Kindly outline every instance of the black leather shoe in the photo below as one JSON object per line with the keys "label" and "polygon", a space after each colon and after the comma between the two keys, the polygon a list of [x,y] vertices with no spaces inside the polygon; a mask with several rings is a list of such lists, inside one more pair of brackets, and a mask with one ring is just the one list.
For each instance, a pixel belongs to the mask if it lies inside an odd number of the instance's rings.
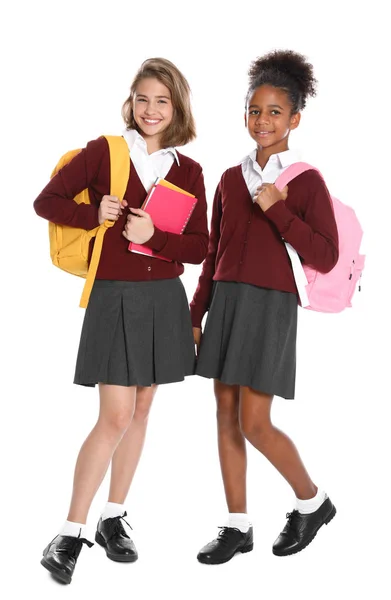
{"label": "black leather shoe", "polygon": [[[95,537],[95,541],[106,550],[106,555],[112,560],[122,562],[133,562],[137,560],[138,554],[135,545],[125,530],[121,522],[127,514],[126,511],[123,516],[99,520]],[[131,528],[129,524],[125,521],[126,524]]]}
{"label": "black leather shoe", "polygon": [[197,558],[199,562],[206,564],[221,564],[227,562],[232,559],[237,552],[243,553],[250,552],[253,548],[253,530],[252,526],[247,533],[242,533],[238,528],[224,527],[220,527],[220,531],[218,537],[202,548],[198,554]]}
{"label": "black leather shoe", "polygon": [[318,510],[309,514],[302,514],[296,510],[286,515],[288,519],[287,524],[273,545],[273,553],[278,556],[287,556],[299,552],[309,545],[316,535],[321,526],[330,522],[334,517],[336,513],[336,508],[327,497]]}
{"label": "black leather shoe", "polygon": [[93,543],[84,538],[58,535],[54,538],[44,550],[41,563],[45,568],[51,572],[54,578],[63,583],[69,584],[71,582],[76,563],[82,547],[85,544],[92,548]]}

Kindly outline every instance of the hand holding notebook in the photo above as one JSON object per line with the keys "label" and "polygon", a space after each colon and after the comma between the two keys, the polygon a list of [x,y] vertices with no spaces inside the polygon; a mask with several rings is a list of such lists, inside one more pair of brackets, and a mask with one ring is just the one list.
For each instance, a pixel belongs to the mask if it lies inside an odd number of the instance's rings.
{"label": "hand holding notebook", "polygon": [[[155,226],[162,230],[170,233],[181,234],[183,233],[197,202],[195,196],[163,179],[158,178],[148,195],[142,207],[142,209],[150,215]],[[128,249],[133,252],[143,254],[171,262],[171,260],[166,258],[160,254],[145,246],[130,242]]]}

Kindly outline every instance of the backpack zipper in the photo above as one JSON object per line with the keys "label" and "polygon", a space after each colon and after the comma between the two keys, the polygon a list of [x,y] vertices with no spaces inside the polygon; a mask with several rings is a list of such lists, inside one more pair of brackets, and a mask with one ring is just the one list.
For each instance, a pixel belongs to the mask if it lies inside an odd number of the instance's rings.
{"label": "backpack zipper", "polygon": [[353,271],[355,263],[355,261],[353,258],[352,263],[350,271],[349,280],[352,280],[353,275]]}

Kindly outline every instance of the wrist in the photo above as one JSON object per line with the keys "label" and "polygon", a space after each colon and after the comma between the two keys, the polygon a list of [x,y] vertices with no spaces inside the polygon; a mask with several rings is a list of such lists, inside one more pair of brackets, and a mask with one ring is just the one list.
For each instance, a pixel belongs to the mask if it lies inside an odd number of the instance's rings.
{"label": "wrist", "polygon": [[257,201],[258,206],[259,205],[263,212],[267,211],[269,208],[275,204],[275,201],[271,200],[264,200],[260,199],[258,200]]}
{"label": "wrist", "polygon": [[155,228],[152,224],[152,230],[147,240],[144,241],[147,242],[153,237],[153,236],[155,232]]}

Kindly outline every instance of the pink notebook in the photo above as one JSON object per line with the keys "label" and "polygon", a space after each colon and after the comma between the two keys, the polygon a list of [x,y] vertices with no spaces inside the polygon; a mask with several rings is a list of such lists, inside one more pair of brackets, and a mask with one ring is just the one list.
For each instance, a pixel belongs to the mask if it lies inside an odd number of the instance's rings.
{"label": "pink notebook", "polygon": [[[159,178],[150,191],[143,205],[143,210],[150,214],[155,226],[162,230],[170,233],[181,234],[183,233],[194,209],[198,199],[196,197],[166,181]],[[130,251],[150,256],[171,262],[171,260],[155,252],[148,247],[130,242],[128,248]]]}

